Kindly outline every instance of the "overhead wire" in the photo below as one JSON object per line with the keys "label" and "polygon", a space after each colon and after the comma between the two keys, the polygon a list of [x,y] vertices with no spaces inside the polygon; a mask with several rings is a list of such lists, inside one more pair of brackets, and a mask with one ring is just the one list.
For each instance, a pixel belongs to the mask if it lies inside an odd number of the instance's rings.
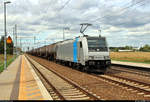
{"label": "overhead wire", "polygon": [[[57,14],[60,13],[68,4],[71,0],[69,0],[66,2],[65,3],[62,7],[60,7],[59,11],[57,11],[55,15],[59,15]],[[44,25],[46,25],[50,22],[48,22]],[[48,20],[48,15],[47,18]],[[48,6],[48,8],[49,8],[49,7]],[[48,10],[47,9],[47,11],[48,11]],[[46,11],[46,13],[47,13],[47,12]]]}
{"label": "overhead wire", "polygon": [[[64,4],[64,5],[59,8],[59,10],[55,13],[55,17],[56,16],[68,5],[71,0],[67,0]],[[45,23],[47,24],[43,24],[46,25],[50,22]],[[59,17],[61,17],[60,15]],[[48,20],[48,17],[47,18]],[[40,33],[40,32],[39,31],[39,33]]]}
{"label": "overhead wire", "polygon": [[[137,36],[135,37],[139,37],[146,40],[150,38],[146,37],[146,38],[142,36]],[[146,4],[146,2],[143,3],[142,1],[142,4],[135,6],[138,7],[142,6]],[[123,25],[123,23],[121,24],[119,24],[119,26]],[[108,38],[111,39],[113,37]],[[135,7],[134,9],[136,9]],[[144,18],[143,16],[142,18]],[[134,36],[133,34],[132,36]],[[141,20],[141,17],[140,18]],[[148,23],[147,22],[147,24],[148,24]],[[137,29],[137,31],[138,31],[138,30]],[[132,32],[132,31],[131,30],[131,32]],[[127,39],[126,38],[126,40],[127,40]]]}
{"label": "overhead wire", "polygon": [[[66,7],[66,5],[72,0],[68,0],[62,7],[60,7],[59,11],[56,11],[58,12],[54,15],[56,15]],[[44,25],[46,25],[50,22],[48,22]],[[40,32],[42,31],[38,31],[38,35]],[[47,11],[48,11],[49,7],[48,6]],[[47,18],[48,20],[48,17]],[[46,12],[46,13],[47,13],[47,12]]]}
{"label": "overhead wire", "polygon": [[[119,13],[123,11],[127,10],[132,7],[145,1],[145,0],[141,1],[139,1],[124,8],[119,11]],[[97,20],[101,19],[107,16],[108,18],[109,16],[108,15],[104,15],[104,16],[93,20],[93,22],[97,22]],[[145,5],[143,4],[139,6]],[[129,4],[128,2],[127,4]]]}
{"label": "overhead wire", "polygon": [[[127,5],[131,3],[132,2],[129,2],[124,5]],[[126,7],[122,9],[126,9],[130,7],[128,6]],[[103,18],[108,15],[105,15],[101,18]],[[142,1],[135,3],[137,4],[141,2]],[[86,21],[88,21],[87,19]],[[104,3],[104,5],[105,5],[105,4]],[[130,4],[130,6],[131,6],[131,5]],[[95,20],[95,19],[94,18],[94,20]],[[84,19],[84,21],[85,21],[85,20]],[[79,24],[78,23],[78,25],[79,25]]]}
{"label": "overhead wire", "polygon": [[[136,4],[129,5],[129,6],[124,8],[119,11],[120,14],[121,12],[130,8],[138,4],[143,2],[144,1],[146,0],[141,0],[141,1],[134,3]],[[109,17],[109,15],[105,15],[102,17],[100,17],[90,21],[95,22],[96,22],[96,21],[105,17]]]}
{"label": "overhead wire", "polygon": [[[136,6],[137,7],[139,7],[145,5],[145,2],[141,4]],[[121,24],[119,24],[119,26],[123,25],[123,23]],[[140,17],[140,19],[143,18],[145,17]],[[128,12],[129,13],[128,11],[126,14],[126,16]],[[136,9],[135,7],[134,11]],[[109,18],[108,16],[107,18]]]}
{"label": "overhead wire", "polygon": [[[136,5],[136,7],[139,7],[145,5],[145,1],[144,3],[140,5]],[[111,17],[113,16],[107,16],[107,18]],[[126,11],[122,13],[128,12]],[[100,21],[96,21],[94,22],[98,22]],[[125,9],[128,10],[130,9]],[[142,3],[142,2],[141,1],[141,3]],[[136,8],[135,7],[135,9],[136,9]],[[119,16],[119,15],[118,14],[118,16]]]}
{"label": "overhead wire", "polygon": [[[144,0],[143,1],[139,1],[134,4],[128,6],[120,10],[119,13],[128,9],[134,6],[143,2]],[[72,0],[68,0],[60,9],[57,13],[56,12],[56,16],[58,12],[59,13],[61,11],[63,11],[61,10],[65,8],[65,6]],[[96,22],[98,22],[96,21],[105,17],[109,17],[109,15],[104,15],[103,17],[97,18],[91,21]],[[46,26],[48,22],[49,23],[48,21],[46,24]]]}
{"label": "overhead wire", "polygon": [[[97,22],[96,25],[102,24],[102,22],[98,21],[94,21]],[[136,5],[136,7],[142,6],[146,3],[144,1],[144,3],[140,5]],[[120,24],[118,25],[120,26],[124,24],[124,23]],[[113,16],[107,16],[107,18],[111,17]],[[130,9],[125,9],[128,10]],[[141,1],[140,3],[142,3]],[[145,1],[146,1],[147,0],[145,0]],[[139,3],[139,2],[138,1],[138,3]],[[137,4],[137,3],[136,2],[136,4]],[[127,7],[126,6],[126,8],[127,8]],[[127,11],[126,10],[126,12],[127,12]],[[119,15],[118,14],[118,16],[119,16]],[[103,20],[104,20],[104,19],[103,18]],[[98,24],[98,22],[99,22],[99,23]]]}
{"label": "overhead wire", "polygon": [[[49,6],[44,11],[46,11],[46,13],[45,14],[47,14],[51,4],[53,2],[52,0],[50,1]],[[37,33],[39,35],[41,31],[43,31],[43,30],[39,30]],[[42,16],[41,21],[44,19],[44,15]],[[37,41],[39,40],[36,38]],[[36,37],[37,37],[37,36]]]}
{"label": "overhead wire", "polygon": [[[128,2],[124,5],[122,6],[127,6],[132,2],[130,1]],[[105,7],[106,5],[106,3],[105,3],[100,7]],[[109,6],[106,7],[109,8],[113,6],[111,5]],[[88,21],[87,19],[86,21]],[[84,13],[83,12],[83,14],[84,14]],[[105,16],[106,16],[106,15],[105,14]]]}

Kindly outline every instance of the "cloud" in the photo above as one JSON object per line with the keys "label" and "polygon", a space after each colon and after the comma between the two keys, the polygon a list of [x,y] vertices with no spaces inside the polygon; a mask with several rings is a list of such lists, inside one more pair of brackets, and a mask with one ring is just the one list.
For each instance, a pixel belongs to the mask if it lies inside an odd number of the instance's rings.
{"label": "cloud", "polygon": [[[70,2],[67,1],[69,0],[11,0],[12,2],[13,3],[7,5],[7,30],[10,34],[11,33],[13,28],[16,23],[18,27],[18,34],[26,36],[35,36],[39,37],[39,39],[43,40],[47,38],[49,39],[53,39],[56,41],[62,40],[62,29],[65,27],[69,27],[70,31],[66,34],[66,38],[72,38],[77,36],[81,36],[80,32],[80,24],[83,23],[92,23],[93,25],[94,26],[88,28],[85,33],[89,35],[93,35],[95,36],[99,35],[98,29],[101,29],[101,34],[104,36],[108,37],[108,41],[110,45],[117,46],[126,44],[130,44],[132,41],[125,40],[131,36],[133,37],[131,38],[139,39],[139,35],[149,36],[149,28],[150,16],[148,0],[141,1],[142,2],[147,4],[143,6],[139,4],[128,9],[124,10],[121,10],[130,5],[134,5],[135,3],[140,2],[140,0],[131,0],[127,1],[117,0],[113,1],[109,0],[70,0]],[[3,23],[4,25],[3,18],[3,10],[4,9],[0,9],[0,32],[3,32]],[[3,4],[3,1],[0,1],[0,4]],[[148,42],[144,39],[144,43]],[[3,6],[0,6],[0,8],[3,8]],[[65,4],[68,2],[67,6]],[[125,42],[120,42],[123,41]],[[138,41],[137,44],[138,46]]]}

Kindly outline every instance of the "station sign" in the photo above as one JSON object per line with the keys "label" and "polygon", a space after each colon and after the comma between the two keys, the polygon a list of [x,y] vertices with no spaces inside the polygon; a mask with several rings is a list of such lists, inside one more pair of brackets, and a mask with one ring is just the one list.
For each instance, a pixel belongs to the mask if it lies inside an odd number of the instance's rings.
{"label": "station sign", "polygon": [[12,42],[12,40],[10,36],[8,36],[7,41],[8,44],[11,44]]}

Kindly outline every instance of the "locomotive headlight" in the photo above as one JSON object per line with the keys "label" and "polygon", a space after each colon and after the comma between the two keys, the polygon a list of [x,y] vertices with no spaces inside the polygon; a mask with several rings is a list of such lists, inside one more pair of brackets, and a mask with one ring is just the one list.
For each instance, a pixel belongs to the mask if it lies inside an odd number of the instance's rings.
{"label": "locomotive headlight", "polygon": [[111,61],[106,61],[106,65],[110,65],[111,63]]}
{"label": "locomotive headlight", "polygon": [[110,59],[110,57],[108,56],[104,56],[105,59]]}
{"label": "locomotive headlight", "polygon": [[89,59],[92,60],[94,59],[94,56],[89,56]]}

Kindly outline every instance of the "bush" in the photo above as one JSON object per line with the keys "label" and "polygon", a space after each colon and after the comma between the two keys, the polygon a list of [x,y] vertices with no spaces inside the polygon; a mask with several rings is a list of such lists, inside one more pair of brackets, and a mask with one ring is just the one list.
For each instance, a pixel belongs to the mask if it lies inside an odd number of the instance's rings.
{"label": "bush", "polygon": [[150,47],[147,43],[146,45],[143,46],[145,47],[141,47],[140,50],[140,51],[149,52],[150,52]]}

